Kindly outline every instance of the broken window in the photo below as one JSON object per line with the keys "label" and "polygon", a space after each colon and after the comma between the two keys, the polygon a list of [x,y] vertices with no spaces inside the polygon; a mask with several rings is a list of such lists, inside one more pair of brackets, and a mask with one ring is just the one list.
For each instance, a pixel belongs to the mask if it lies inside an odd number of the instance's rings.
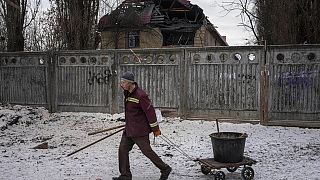
{"label": "broken window", "polygon": [[139,47],[140,44],[139,39],[139,32],[137,31],[130,31],[132,32],[128,32],[128,40],[127,45],[128,43],[128,48],[132,48]]}
{"label": "broken window", "polygon": [[163,46],[175,45],[182,46],[191,46],[193,44],[194,38],[194,33],[182,32],[172,32],[164,31],[162,32],[163,36]]}

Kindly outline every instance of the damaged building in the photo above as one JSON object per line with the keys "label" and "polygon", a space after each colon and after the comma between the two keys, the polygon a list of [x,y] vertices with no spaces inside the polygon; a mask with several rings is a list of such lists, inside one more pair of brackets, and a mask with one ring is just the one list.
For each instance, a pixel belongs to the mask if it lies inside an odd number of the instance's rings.
{"label": "damaged building", "polygon": [[98,28],[101,33],[101,49],[117,49],[140,48],[182,47],[183,46],[194,47],[217,46],[227,46],[226,38],[220,35],[213,25],[204,14],[202,9],[199,6],[191,4],[190,1],[184,0],[126,0],[112,12],[102,17],[99,21]]}

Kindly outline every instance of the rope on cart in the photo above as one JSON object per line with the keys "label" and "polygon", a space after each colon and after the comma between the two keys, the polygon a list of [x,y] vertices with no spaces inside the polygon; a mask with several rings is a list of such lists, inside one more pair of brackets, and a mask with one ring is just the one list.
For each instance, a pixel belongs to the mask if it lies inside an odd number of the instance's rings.
{"label": "rope on cart", "polygon": [[193,161],[197,161],[192,158],[186,153],[181,149],[173,142],[167,137],[165,135],[161,134],[159,137],[171,146],[173,147],[180,153],[186,157],[190,160]]}

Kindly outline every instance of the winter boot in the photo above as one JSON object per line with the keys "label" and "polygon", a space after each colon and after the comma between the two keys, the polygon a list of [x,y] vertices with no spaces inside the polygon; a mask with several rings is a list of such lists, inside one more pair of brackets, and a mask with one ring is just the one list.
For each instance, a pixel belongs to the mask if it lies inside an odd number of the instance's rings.
{"label": "winter boot", "polygon": [[170,173],[171,173],[172,169],[169,165],[166,169],[161,171],[161,175],[159,180],[167,180]]}

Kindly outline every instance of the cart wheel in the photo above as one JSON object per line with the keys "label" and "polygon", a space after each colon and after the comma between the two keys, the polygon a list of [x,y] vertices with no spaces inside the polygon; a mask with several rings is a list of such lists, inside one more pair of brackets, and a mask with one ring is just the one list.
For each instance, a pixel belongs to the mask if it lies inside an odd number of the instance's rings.
{"label": "cart wheel", "polygon": [[252,180],[254,176],[254,170],[250,167],[244,167],[241,172],[241,177],[246,180]]}
{"label": "cart wheel", "polygon": [[221,171],[217,171],[219,172],[216,172],[215,176],[215,180],[225,180],[225,173]]}
{"label": "cart wheel", "polygon": [[237,167],[227,167],[226,169],[230,172],[234,172],[239,168]]}
{"label": "cart wheel", "polygon": [[204,165],[201,165],[201,171],[204,175],[208,175],[211,171],[212,170],[208,167]]}

